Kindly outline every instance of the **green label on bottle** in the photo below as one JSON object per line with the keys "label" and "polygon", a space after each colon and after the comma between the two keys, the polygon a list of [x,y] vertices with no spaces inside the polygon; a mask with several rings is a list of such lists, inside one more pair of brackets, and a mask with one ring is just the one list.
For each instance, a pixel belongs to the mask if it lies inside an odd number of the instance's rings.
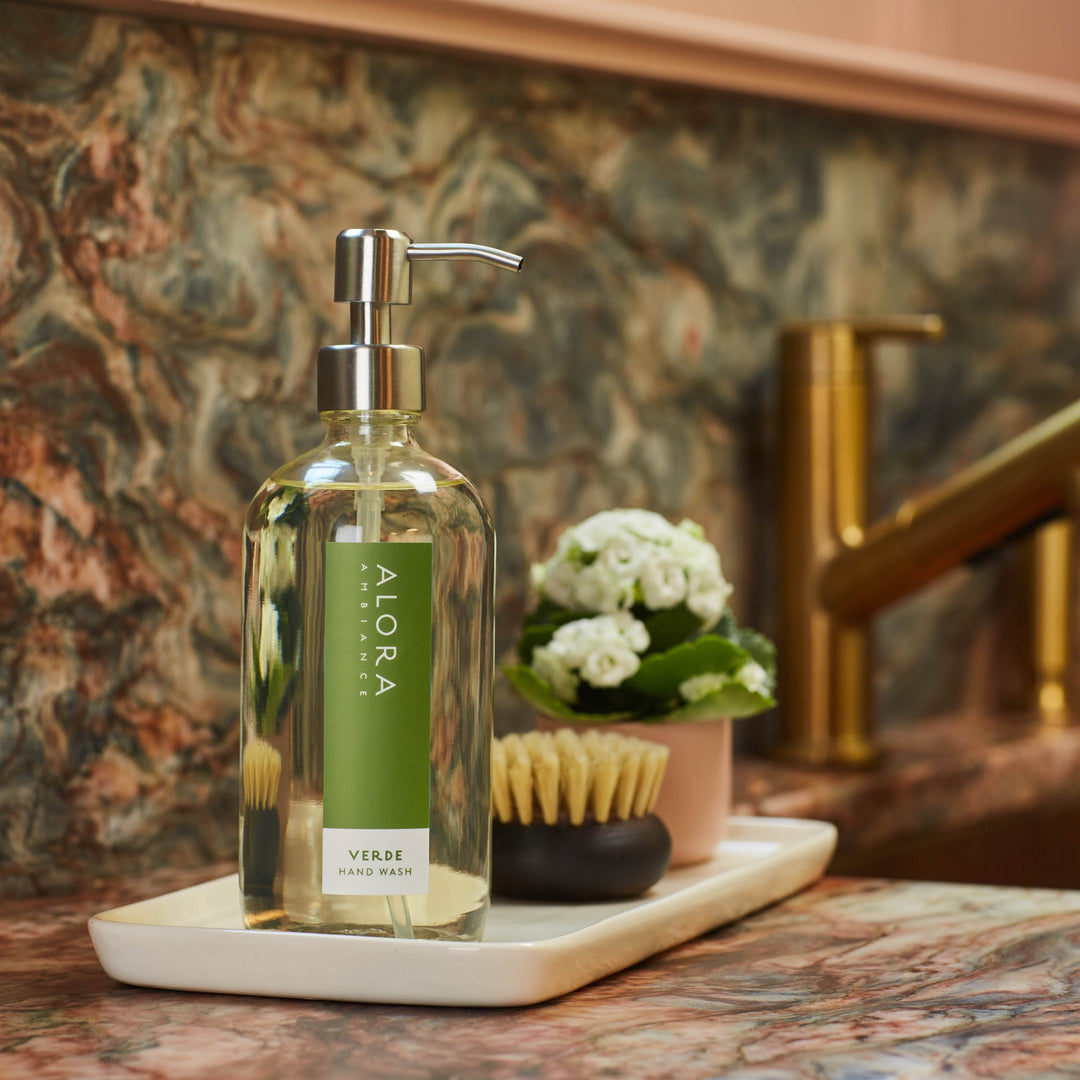
{"label": "green label on bottle", "polygon": [[325,546],[325,614],[323,716],[323,893],[387,895],[427,893],[429,808],[432,549],[430,543],[327,542]]}

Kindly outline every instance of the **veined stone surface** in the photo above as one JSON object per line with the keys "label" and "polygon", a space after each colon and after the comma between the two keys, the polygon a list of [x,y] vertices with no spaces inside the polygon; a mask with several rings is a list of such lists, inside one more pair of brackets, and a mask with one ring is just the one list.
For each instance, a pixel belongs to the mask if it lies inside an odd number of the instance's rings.
{"label": "veined stone surface", "polygon": [[[627,504],[700,521],[721,551],[741,618],[774,630],[774,379],[777,329],[785,318],[938,311],[949,321],[950,339],[926,350],[882,354],[879,420],[881,507],[933,484],[1080,394],[1080,154],[1071,150],[617,78],[298,36],[0,3],[0,883],[0,894],[63,890],[91,874],[206,861],[234,850],[242,514],[261,480],[316,440],[314,350],[347,336],[347,313],[331,303],[334,234],[344,226],[395,226],[421,239],[481,241],[524,253],[528,270],[518,279],[466,263],[417,267],[414,306],[396,312],[395,337],[428,349],[430,411],[418,432],[422,444],[474,477],[492,506],[499,535],[499,646],[509,650],[524,608],[527,564],[550,553],[560,527],[595,511]],[[994,566],[951,578],[884,621],[878,670],[885,718],[904,719],[978,699],[1004,639]],[[510,725],[522,712],[500,687],[500,722]]]}
{"label": "veined stone surface", "polygon": [[486,1080],[571,1080],[597,1076],[618,1080],[850,1080],[867,1077],[1075,1078],[1080,1042],[1075,1018],[1080,998],[1080,892],[829,878],[781,903],[539,1006],[509,1010],[376,1005],[161,991],[118,985],[100,969],[85,924],[94,912],[231,871],[232,865],[192,872],[168,868],[139,881],[111,882],[79,897],[10,901],[0,909],[5,978],[0,985],[0,1034],[5,1080],[63,1077],[145,1080],[229,1076],[241,1080],[301,1076],[349,1080],[357,1075],[382,1080],[411,1076],[482,1077]]}

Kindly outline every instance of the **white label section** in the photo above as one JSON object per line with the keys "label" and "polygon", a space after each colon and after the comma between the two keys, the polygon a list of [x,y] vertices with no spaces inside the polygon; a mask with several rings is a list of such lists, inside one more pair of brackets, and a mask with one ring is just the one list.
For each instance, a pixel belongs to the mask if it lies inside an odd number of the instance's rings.
{"label": "white label section", "polygon": [[351,829],[323,828],[323,847],[322,890],[324,894],[347,895],[416,895],[429,893],[429,829]]}

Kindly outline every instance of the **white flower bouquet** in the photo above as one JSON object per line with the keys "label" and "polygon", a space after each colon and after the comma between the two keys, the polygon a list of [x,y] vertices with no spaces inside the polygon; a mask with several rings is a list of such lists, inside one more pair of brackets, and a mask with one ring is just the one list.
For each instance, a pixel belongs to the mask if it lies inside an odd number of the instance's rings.
{"label": "white flower bouquet", "polygon": [[518,648],[519,662],[504,669],[512,687],[541,713],[558,720],[591,723],[626,721],[676,721],[746,717],[774,706],[775,649],[763,635],[737,626],[726,604],[732,588],[723,576],[719,556],[698,525],[688,520],[676,525],[649,511],[622,509],[598,513],[562,534],[552,559],[531,569],[539,604],[526,619]]}

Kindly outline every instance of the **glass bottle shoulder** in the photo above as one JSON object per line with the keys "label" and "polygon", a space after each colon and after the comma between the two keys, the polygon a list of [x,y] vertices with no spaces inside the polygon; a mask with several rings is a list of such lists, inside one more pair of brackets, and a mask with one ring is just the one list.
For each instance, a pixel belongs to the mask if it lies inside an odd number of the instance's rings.
{"label": "glass bottle shoulder", "polygon": [[356,488],[411,491],[421,494],[451,485],[468,485],[468,481],[457,469],[416,446],[395,444],[387,446],[346,443],[325,443],[275,470],[267,482],[280,486],[328,489],[338,488],[352,490]]}
{"label": "glass bottle shoulder", "polygon": [[471,505],[474,514],[490,528],[489,514],[473,484],[456,468],[425,451],[412,440],[386,443],[327,438],[322,444],[277,469],[262,485],[249,508],[247,527],[257,529],[265,525],[267,517],[276,518],[279,513],[268,505],[283,506],[294,501],[291,492],[307,501],[321,492],[357,493],[365,491],[381,492],[396,501],[430,498]]}

